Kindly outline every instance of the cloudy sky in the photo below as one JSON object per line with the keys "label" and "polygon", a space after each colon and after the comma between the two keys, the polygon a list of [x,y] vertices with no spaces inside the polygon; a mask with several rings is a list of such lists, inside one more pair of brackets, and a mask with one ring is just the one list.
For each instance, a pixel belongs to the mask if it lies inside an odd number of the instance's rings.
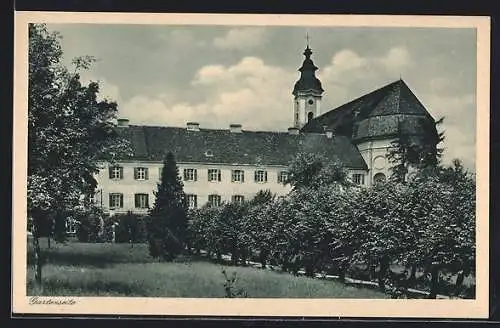
{"label": "cloudy sky", "polygon": [[94,55],[98,60],[90,70],[82,75],[83,80],[101,80],[103,96],[118,101],[119,116],[129,118],[132,124],[183,126],[189,121],[198,121],[203,128],[227,128],[230,123],[242,123],[243,129],[285,131],[293,122],[292,88],[299,75],[297,70],[302,62],[306,31],[310,36],[310,45],[324,91],[322,113],[402,77],[435,119],[446,117],[442,128],[446,134],[444,161],[449,163],[452,158],[461,158],[469,169],[474,170],[476,123],[476,29],[312,27],[287,27],[136,25],[49,24],[49,28],[60,32],[63,36],[62,45],[67,63],[75,56]]}

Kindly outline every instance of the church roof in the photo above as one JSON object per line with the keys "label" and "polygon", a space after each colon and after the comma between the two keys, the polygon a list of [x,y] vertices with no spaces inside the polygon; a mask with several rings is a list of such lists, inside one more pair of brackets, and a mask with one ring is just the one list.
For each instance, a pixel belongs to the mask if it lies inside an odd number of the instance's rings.
{"label": "church roof", "polygon": [[295,135],[286,132],[253,131],[231,132],[230,130],[204,129],[197,131],[190,131],[185,128],[130,125],[119,129],[122,135],[131,141],[134,156],[128,160],[161,161],[167,152],[172,152],[175,156],[177,162],[187,162],[250,165],[288,165],[298,152],[309,152],[320,153],[332,160],[337,160],[343,163],[346,167],[354,169],[367,169],[366,165],[358,150],[346,136],[335,136],[329,138],[324,134],[312,133]]}
{"label": "church roof", "polygon": [[397,132],[398,126],[402,126],[405,132],[411,134],[418,134],[420,126],[431,120],[434,121],[432,117],[402,79],[401,79],[351,101],[314,119],[302,128],[302,132],[319,132],[323,131],[325,126],[334,129],[338,134],[351,137],[355,140],[384,137],[393,135]]}
{"label": "church roof", "polygon": [[292,94],[296,95],[300,92],[315,92],[320,94],[324,91],[321,83],[319,79],[315,76],[315,72],[318,68],[314,64],[310,57],[312,52],[308,45],[304,52],[305,58],[301,67],[299,70],[301,73],[299,80],[295,83],[294,88]]}

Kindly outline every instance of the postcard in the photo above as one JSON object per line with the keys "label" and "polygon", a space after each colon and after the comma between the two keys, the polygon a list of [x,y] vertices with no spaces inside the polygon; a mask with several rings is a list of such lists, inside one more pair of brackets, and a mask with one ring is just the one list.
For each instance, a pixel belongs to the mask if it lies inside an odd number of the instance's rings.
{"label": "postcard", "polygon": [[489,17],[419,16],[110,13],[15,12],[15,32],[12,289],[13,312],[34,314],[223,316],[465,318],[488,318],[490,23]]}

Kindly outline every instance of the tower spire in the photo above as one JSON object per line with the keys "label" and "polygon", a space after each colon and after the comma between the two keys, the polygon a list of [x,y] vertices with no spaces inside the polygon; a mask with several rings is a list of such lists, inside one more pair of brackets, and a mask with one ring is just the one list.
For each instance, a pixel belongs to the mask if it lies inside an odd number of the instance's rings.
{"label": "tower spire", "polygon": [[303,53],[305,57],[303,61],[302,65],[299,69],[300,73],[300,78],[295,84],[292,94],[294,95],[294,126],[300,128],[314,118],[320,115],[320,106],[323,90],[320,80],[314,75],[318,68],[314,64],[312,58],[311,60],[312,51],[309,46],[310,37],[308,33],[306,33],[306,48]]}

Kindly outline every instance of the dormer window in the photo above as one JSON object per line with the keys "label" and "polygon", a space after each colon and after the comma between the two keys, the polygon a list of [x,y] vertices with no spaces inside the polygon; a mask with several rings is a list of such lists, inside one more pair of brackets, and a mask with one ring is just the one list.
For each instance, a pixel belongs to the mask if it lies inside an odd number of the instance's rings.
{"label": "dormer window", "polygon": [[208,150],[205,152],[205,156],[208,157],[213,157],[214,156],[212,150]]}

